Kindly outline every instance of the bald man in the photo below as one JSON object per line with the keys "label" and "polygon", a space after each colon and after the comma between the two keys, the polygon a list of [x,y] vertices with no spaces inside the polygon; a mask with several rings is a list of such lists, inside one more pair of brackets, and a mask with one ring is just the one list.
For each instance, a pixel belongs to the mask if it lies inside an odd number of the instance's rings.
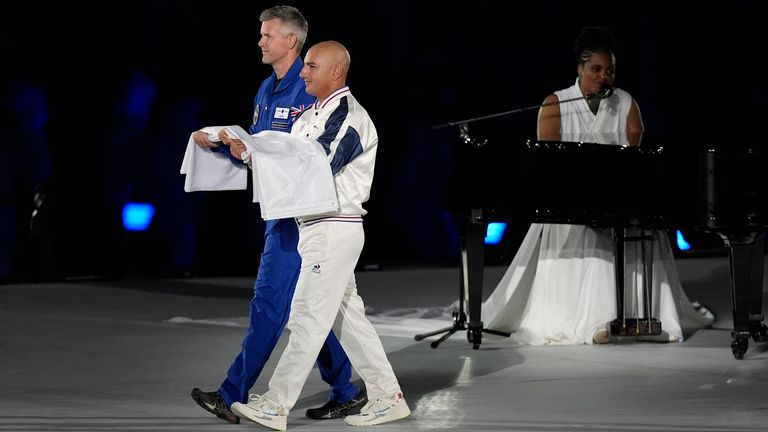
{"label": "bald man", "polygon": [[[192,390],[191,396],[202,408],[229,422],[238,423],[240,419],[229,410],[233,402],[247,402],[249,393],[270,356],[288,320],[290,306],[298,278],[301,259],[297,251],[298,233],[295,219],[267,220],[264,244],[250,306],[250,322],[239,353],[231,364],[224,380],[217,391],[205,392],[197,387]],[[280,5],[265,9],[259,17],[261,24],[259,44],[263,63],[273,66],[273,74],[263,81],[254,100],[253,123],[248,131],[252,134],[266,130],[289,132],[294,127],[295,115],[316,99],[306,92],[304,83],[300,76],[303,65],[300,54],[308,33],[308,22],[299,10],[291,6]],[[330,333],[316,360],[322,379],[331,386],[328,400],[323,406],[306,410],[307,417],[320,420],[342,417],[359,411],[367,400],[351,381],[351,364],[335,335]],[[222,134],[223,146],[209,141],[207,132],[199,131],[193,134],[193,139],[203,148],[219,147],[238,159],[246,147],[242,142]]]}
{"label": "bald man", "polygon": [[407,417],[410,411],[375,329],[366,317],[363,301],[357,292],[354,271],[364,243],[363,218],[366,212],[361,205],[368,200],[373,176],[378,139],[375,127],[365,110],[352,95],[346,81],[351,58],[345,47],[334,40],[316,44],[308,50],[300,76],[306,84],[307,92],[316,97],[315,101],[297,120],[290,133],[318,141],[325,150],[332,170],[340,206],[338,213],[303,217],[298,219],[301,268],[287,327],[291,332],[288,343],[269,382],[269,389],[263,396],[251,395],[248,404],[235,403],[230,407],[235,414],[276,430],[286,430],[288,412],[295,404],[326,336],[333,327],[354,368],[365,383],[369,401],[358,414],[345,417],[345,422],[354,426],[382,424]]}

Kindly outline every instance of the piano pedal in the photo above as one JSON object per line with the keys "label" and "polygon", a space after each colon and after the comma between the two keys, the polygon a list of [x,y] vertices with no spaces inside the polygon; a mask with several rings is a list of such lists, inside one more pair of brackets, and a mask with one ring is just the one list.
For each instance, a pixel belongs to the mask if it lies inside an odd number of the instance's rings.
{"label": "piano pedal", "polygon": [[655,336],[661,334],[661,322],[657,319],[653,318],[649,319],[645,318],[626,318],[621,320],[617,319],[612,321],[609,326],[610,332],[612,336]]}
{"label": "piano pedal", "polygon": [[749,332],[735,331],[731,333],[733,339],[731,345],[732,353],[735,358],[740,360],[744,358],[744,355],[748,349],[749,341]]}

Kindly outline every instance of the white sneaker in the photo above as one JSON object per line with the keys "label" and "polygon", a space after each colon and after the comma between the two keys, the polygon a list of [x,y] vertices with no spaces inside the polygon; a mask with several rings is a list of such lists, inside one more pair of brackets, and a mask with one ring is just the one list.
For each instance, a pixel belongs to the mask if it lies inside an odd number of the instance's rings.
{"label": "white sneaker", "polygon": [[251,394],[247,404],[235,402],[230,406],[231,411],[239,417],[250,420],[275,430],[285,431],[287,426],[287,414],[282,406],[278,406],[275,402],[263,396]]}
{"label": "white sneaker", "polygon": [[606,344],[611,342],[609,329],[603,328],[598,330],[593,334],[593,343],[596,344]]}
{"label": "white sneaker", "polygon": [[401,392],[392,397],[386,398],[381,398],[370,401],[362,408],[360,414],[346,416],[344,421],[348,424],[354,426],[365,426],[381,424],[401,419],[409,416],[411,412]]}

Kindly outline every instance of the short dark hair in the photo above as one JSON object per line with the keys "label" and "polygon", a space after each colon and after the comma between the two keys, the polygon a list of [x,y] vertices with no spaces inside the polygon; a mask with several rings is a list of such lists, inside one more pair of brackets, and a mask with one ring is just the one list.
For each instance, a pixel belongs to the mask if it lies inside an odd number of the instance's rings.
{"label": "short dark hair", "polygon": [[592,54],[600,52],[611,54],[615,54],[617,46],[616,41],[611,31],[605,27],[591,26],[583,28],[577,37],[574,46],[574,51],[578,63],[583,64],[589,59]]}
{"label": "short dark hair", "polygon": [[308,22],[300,11],[296,8],[292,6],[283,5],[279,5],[266,9],[260,13],[259,21],[262,22],[274,19],[280,19],[286,26],[290,28],[297,38],[297,51],[301,52],[303,46],[306,41],[308,30]]}

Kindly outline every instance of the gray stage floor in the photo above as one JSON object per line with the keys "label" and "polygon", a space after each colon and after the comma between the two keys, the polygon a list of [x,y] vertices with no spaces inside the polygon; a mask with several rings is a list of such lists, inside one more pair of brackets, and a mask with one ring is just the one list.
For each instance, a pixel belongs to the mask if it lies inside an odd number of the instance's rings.
{"label": "gray stage floor", "polygon": [[[768,346],[752,343],[743,361],[734,359],[730,349],[730,313],[727,260],[720,258],[681,258],[677,265],[690,298],[710,305],[719,318],[713,328],[700,331],[683,343],[662,344],[629,342],[600,346],[546,347],[516,347],[501,338],[485,338],[479,350],[472,350],[464,332],[455,335],[437,349],[412,339],[415,333],[450,325],[451,304],[456,300],[458,272],[454,269],[386,270],[358,273],[359,285],[414,414],[402,422],[374,427],[376,431],[452,430],[473,431],[626,431],[768,431]],[[206,279],[38,284],[0,286],[0,431],[215,431],[268,430],[254,424],[229,425],[202,411],[189,397],[191,387],[217,388],[242,339],[251,283],[249,278]],[[314,370],[289,420],[288,430],[324,431],[353,430],[340,420],[315,422],[302,417],[305,408],[324,402],[326,388]],[[262,392],[278,356],[273,356],[253,391]],[[489,268],[486,272],[486,292],[501,277],[502,268]],[[282,350],[284,337],[276,350]]]}

